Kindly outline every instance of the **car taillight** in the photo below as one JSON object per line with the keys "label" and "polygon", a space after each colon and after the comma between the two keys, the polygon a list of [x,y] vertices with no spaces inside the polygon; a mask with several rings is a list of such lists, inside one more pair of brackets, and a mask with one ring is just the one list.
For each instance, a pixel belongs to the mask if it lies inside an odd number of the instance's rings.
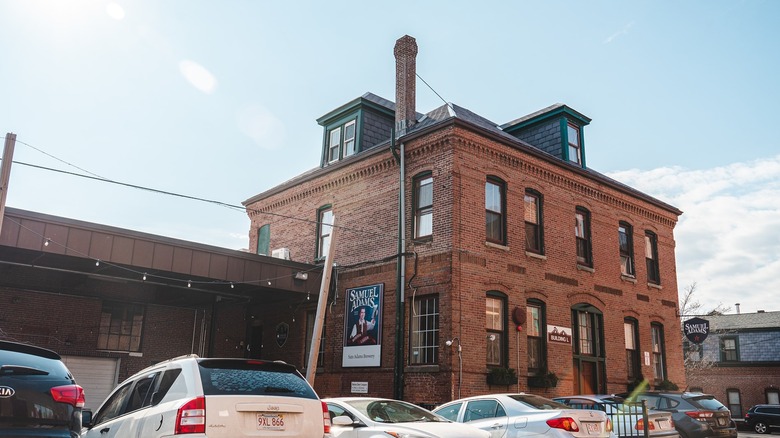
{"label": "car taillight", "polygon": [[[635,429],[638,430],[644,430],[645,426],[644,425],[644,421],[643,419],[639,419],[635,425]],[[649,427],[648,425],[648,430],[655,430],[655,426],[653,422],[652,421],[648,421]]]}
{"label": "car taillight", "polygon": [[562,417],[558,418],[553,418],[546,421],[547,424],[552,428],[562,429],[567,431],[574,432],[579,431],[579,428],[575,420],[569,417]]}
{"label": "car taillight", "polygon": [[330,433],[331,425],[331,420],[326,402],[322,402],[323,417],[324,433],[326,434]]}
{"label": "car taillight", "polygon": [[612,432],[613,430],[613,426],[612,422],[610,418],[607,418],[606,423],[606,428],[607,432]]}
{"label": "car taillight", "polygon": [[50,391],[52,398],[57,402],[66,403],[78,408],[83,408],[85,403],[85,395],[82,387],[78,385],[65,385],[51,388]]}
{"label": "car taillight", "polygon": [[198,397],[187,402],[178,410],[177,414],[174,434],[205,433],[205,397]]}
{"label": "car taillight", "polygon": [[705,422],[713,417],[714,413],[710,411],[686,411],[685,414],[692,418],[700,421]]}

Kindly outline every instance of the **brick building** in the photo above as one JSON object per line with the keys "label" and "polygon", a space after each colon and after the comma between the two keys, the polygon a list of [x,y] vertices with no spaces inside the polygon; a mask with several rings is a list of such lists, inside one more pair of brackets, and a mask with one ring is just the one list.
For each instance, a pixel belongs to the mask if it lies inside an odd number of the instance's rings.
{"label": "brick building", "polygon": [[686,363],[688,390],[713,394],[729,408],[735,420],[744,419],[744,415],[751,406],[758,404],[780,404],[780,311],[768,312],[760,311],[756,313],[742,313],[723,315],[714,315],[701,317],[709,322],[709,334],[702,344],[695,344],[685,341]]}
{"label": "brick building", "polygon": [[[361,394],[399,397],[422,404],[436,404],[453,398],[491,391],[524,390],[549,395],[622,391],[642,377],[656,384],[666,380],[685,386],[679,319],[673,230],[681,212],[676,208],[587,168],[584,129],[592,120],[562,103],[503,124],[495,123],[450,102],[423,115],[415,110],[416,41],[407,35],[396,42],[396,103],[367,93],[317,119],[324,129],[320,166],[244,201],[251,222],[250,248],[260,254],[290,254],[299,262],[321,264],[333,239],[336,273],[327,308],[315,387],[322,396]],[[266,322],[272,326],[290,317],[279,313]],[[307,340],[314,324],[307,319]],[[372,320],[358,323],[363,313]]]}

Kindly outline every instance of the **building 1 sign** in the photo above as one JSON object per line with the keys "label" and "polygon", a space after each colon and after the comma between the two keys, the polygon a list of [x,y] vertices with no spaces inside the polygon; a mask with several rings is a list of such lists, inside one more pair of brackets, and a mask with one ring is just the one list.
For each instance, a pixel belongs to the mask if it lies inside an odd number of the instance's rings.
{"label": "building 1 sign", "polygon": [[377,367],[381,365],[381,343],[382,311],[383,283],[355,288],[347,289],[346,295],[344,351],[342,361],[342,367]]}
{"label": "building 1 sign", "polygon": [[700,344],[707,338],[709,331],[709,321],[701,318],[696,317],[686,320],[683,324],[683,330],[686,337],[691,343]]}
{"label": "building 1 sign", "polygon": [[547,325],[547,333],[549,342],[572,344],[572,329],[568,327],[563,327],[551,325]]}

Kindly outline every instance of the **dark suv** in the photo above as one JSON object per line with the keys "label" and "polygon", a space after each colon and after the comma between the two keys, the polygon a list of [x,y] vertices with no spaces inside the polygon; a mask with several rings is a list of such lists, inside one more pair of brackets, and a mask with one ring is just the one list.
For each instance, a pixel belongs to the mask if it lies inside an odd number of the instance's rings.
{"label": "dark suv", "polygon": [[713,396],[708,394],[684,392],[645,391],[637,394],[619,394],[633,401],[647,400],[647,405],[649,409],[671,412],[675,427],[682,438],[708,438],[712,437],[725,438],[737,438],[737,428],[731,417],[730,411]]}
{"label": "dark suv", "polygon": [[763,434],[766,433],[770,433],[772,428],[780,428],[780,405],[774,404],[761,404],[751,407],[745,415],[745,421],[749,427],[757,433]]}
{"label": "dark suv", "polygon": [[39,347],[0,340],[0,436],[49,437],[60,437],[73,438],[79,436],[81,429],[81,415],[85,400],[83,389],[77,385],[73,377],[56,352]]}

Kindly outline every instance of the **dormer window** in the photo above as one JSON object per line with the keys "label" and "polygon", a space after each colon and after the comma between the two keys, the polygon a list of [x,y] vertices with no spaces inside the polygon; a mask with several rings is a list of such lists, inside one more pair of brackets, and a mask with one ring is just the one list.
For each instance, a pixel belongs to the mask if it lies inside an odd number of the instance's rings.
{"label": "dormer window", "polygon": [[330,163],[352,155],[356,152],[356,120],[353,119],[342,125],[334,128],[329,131],[328,142],[328,162]]}
{"label": "dormer window", "polygon": [[582,162],[580,135],[580,128],[570,123],[568,123],[567,126],[568,148],[568,157],[569,161],[579,164]]}

